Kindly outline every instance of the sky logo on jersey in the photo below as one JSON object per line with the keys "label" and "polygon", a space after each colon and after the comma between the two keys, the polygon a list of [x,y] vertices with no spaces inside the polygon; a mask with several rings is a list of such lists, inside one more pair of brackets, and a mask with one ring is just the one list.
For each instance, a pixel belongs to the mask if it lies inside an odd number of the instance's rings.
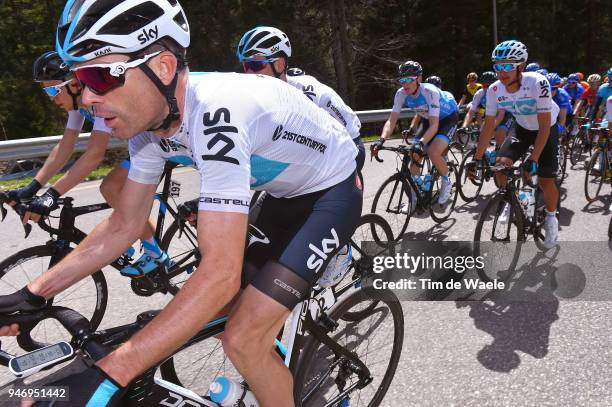
{"label": "sky logo on jersey", "polygon": [[258,155],[252,155],[250,160],[251,164],[251,187],[258,187],[268,183],[278,177],[285,169],[289,167],[290,164],[267,159]]}
{"label": "sky logo on jersey", "polygon": [[532,99],[528,99],[526,100],[517,100],[516,102],[510,101],[505,101],[499,103],[501,109],[508,111],[515,115],[533,115],[537,114],[536,100]]}
{"label": "sky logo on jersey", "polygon": [[303,87],[303,92],[310,100],[314,102],[315,97],[316,99],[316,93],[314,92],[314,88],[312,85],[308,85]]}

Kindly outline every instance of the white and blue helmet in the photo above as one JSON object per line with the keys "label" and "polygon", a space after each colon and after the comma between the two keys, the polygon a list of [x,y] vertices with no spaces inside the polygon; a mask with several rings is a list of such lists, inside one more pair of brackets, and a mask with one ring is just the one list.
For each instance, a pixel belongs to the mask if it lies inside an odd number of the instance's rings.
{"label": "white and blue helmet", "polygon": [[177,0],[68,0],[60,17],[56,34],[56,50],[66,63],[84,62],[103,55],[116,53],[131,54],[142,50],[154,43],[165,38],[170,38],[183,48],[187,48],[190,43],[190,29],[184,12]]}
{"label": "white and blue helmet", "polygon": [[240,40],[237,49],[237,56],[240,62],[249,60],[258,54],[267,58],[274,58],[283,55],[288,58],[292,56],[291,45],[287,35],[276,27],[260,26],[246,32]]}
{"label": "white and blue helmet", "polygon": [[496,62],[504,60],[519,62],[526,62],[528,57],[527,47],[523,43],[519,41],[513,40],[509,40],[501,43],[496,46],[492,53],[491,58],[493,62]]}

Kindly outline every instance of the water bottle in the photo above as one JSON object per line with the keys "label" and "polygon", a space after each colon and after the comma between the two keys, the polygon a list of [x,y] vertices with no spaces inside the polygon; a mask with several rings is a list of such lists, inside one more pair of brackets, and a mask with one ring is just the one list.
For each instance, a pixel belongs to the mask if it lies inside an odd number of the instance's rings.
{"label": "water bottle", "polygon": [[243,385],[227,377],[219,376],[215,380],[210,386],[209,393],[211,400],[223,407],[260,407],[252,392],[244,387]]}
{"label": "water bottle", "polygon": [[532,188],[526,187],[520,191],[519,195],[519,199],[527,217],[533,217],[535,213],[535,196]]}
{"label": "water bottle", "polygon": [[426,174],[428,175],[425,175],[423,183],[423,188],[425,192],[429,192],[431,188],[431,182],[432,178],[430,174]]}
{"label": "water bottle", "polygon": [[423,180],[421,176],[415,175],[417,176],[413,176],[413,179],[417,185],[420,190],[423,191]]}

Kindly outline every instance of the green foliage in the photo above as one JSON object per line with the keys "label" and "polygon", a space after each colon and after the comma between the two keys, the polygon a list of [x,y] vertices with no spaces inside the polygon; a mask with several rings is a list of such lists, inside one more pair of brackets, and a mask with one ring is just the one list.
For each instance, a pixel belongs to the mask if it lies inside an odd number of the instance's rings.
{"label": "green foliage", "polygon": [[[450,1],[434,0],[294,0],[182,0],[192,31],[190,54],[191,69],[195,71],[241,71],[235,55],[236,45],[244,32],[257,25],[276,25],[288,34],[292,42],[294,55],[289,64],[303,69],[336,89],[350,89],[347,99],[355,110],[391,108],[393,93],[397,87],[395,76],[397,64],[408,59],[421,61],[427,75],[437,74],[443,78],[445,88],[457,94],[462,90],[467,72],[489,70],[491,65],[489,57],[494,44],[492,29],[492,2],[469,0]],[[39,54],[54,47],[55,25],[65,0],[0,0],[0,92],[0,140],[61,134],[66,115],[55,107],[31,80],[31,64]],[[610,3],[602,0],[536,2],[525,0],[497,0],[498,34],[499,41],[516,37],[527,44],[531,59],[562,74],[578,71],[586,73],[603,72],[612,64],[612,20]],[[348,61],[334,57],[332,23],[333,6],[345,8]],[[343,71],[351,73],[345,79],[351,83],[340,83],[336,63],[344,63]]]}

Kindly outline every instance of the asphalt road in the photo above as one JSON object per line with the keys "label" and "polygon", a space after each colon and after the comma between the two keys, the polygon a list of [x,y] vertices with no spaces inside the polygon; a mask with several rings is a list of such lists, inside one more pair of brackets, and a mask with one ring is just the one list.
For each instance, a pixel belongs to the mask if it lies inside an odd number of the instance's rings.
{"label": "asphalt road", "polygon": [[[503,302],[498,299],[483,302],[429,301],[402,301],[405,323],[405,331],[403,352],[395,378],[382,406],[612,406],[612,303],[605,295],[610,288],[608,279],[587,282],[601,295],[570,301],[558,295],[550,295],[547,302]],[[569,176],[565,183],[560,218],[560,240],[567,242],[588,242],[582,255],[589,257],[589,247],[604,247],[594,251],[602,264],[612,265],[612,258],[606,242],[610,214],[608,210],[609,201],[603,200],[587,205],[583,191],[583,170],[569,169]],[[447,222],[437,226],[430,218],[412,219],[403,241],[408,243],[415,240],[472,240],[477,219],[486,199],[465,205],[459,198],[455,212]],[[104,270],[111,295],[102,328],[133,321],[135,315],[144,310],[162,307],[168,300],[166,296],[137,297],[131,291],[127,280],[112,269]],[[0,226],[0,260],[22,249],[46,241],[44,233],[36,228],[28,240],[23,239],[22,230],[14,215],[10,214]],[[394,170],[397,162],[393,154],[383,152],[384,163],[366,161],[365,169],[364,213],[369,211],[376,189]],[[198,178],[194,171],[182,170],[176,177],[182,184],[181,201],[197,196]],[[94,203],[100,200],[97,182],[83,184],[71,193],[78,204]],[[91,230],[107,211],[79,218],[79,226],[84,230]],[[1,371],[0,380],[4,388],[16,383],[6,371]],[[542,282],[522,285],[536,293]],[[9,340],[3,340],[3,349],[14,349],[14,344]],[[548,263],[548,271],[559,270],[559,265],[552,261]],[[39,373],[31,379],[38,379],[47,373]],[[523,283],[515,281],[517,287]]]}

